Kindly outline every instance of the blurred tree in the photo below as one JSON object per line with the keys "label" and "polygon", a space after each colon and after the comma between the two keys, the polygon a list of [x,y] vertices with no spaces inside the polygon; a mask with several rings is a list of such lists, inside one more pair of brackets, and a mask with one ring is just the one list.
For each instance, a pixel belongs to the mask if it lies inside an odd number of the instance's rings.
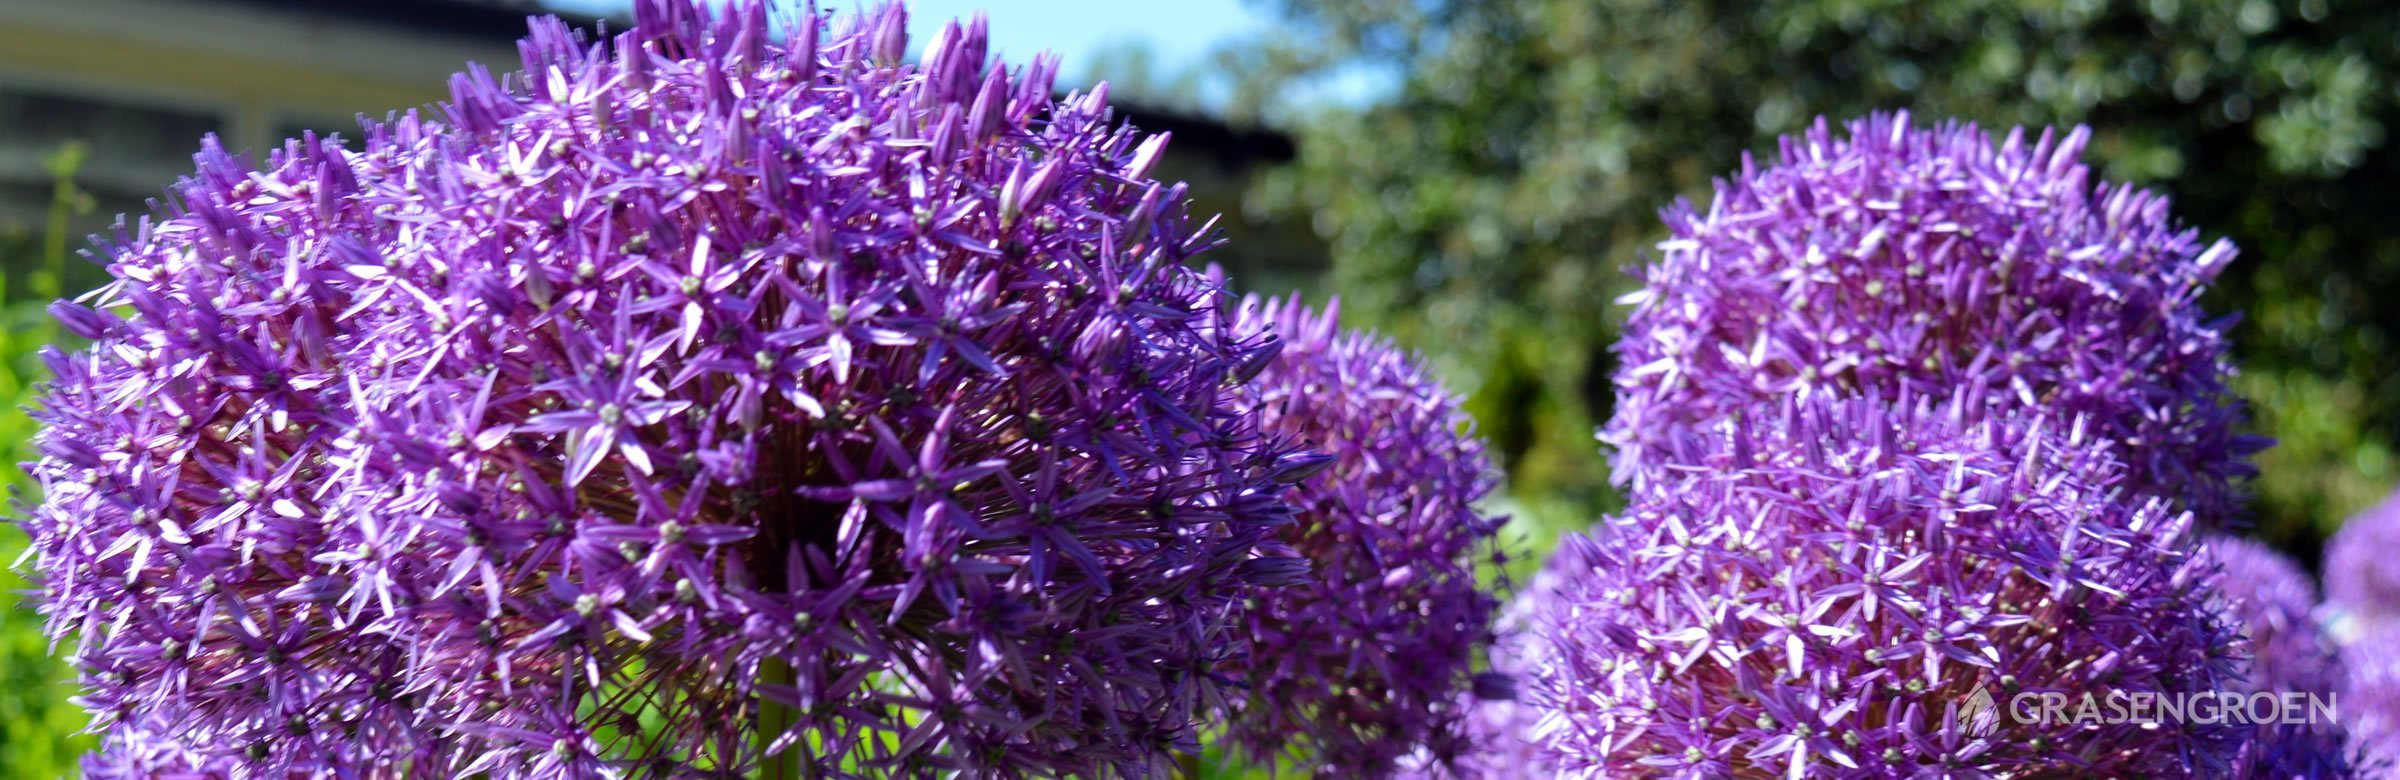
{"label": "blurred tree", "polygon": [[1155,48],[1143,40],[1127,39],[1092,52],[1080,84],[1109,82],[1112,96],[1150,109],[1200,116],[1214,115],[1217,108],[1208,97],[1207,71],[1161,60]]}
{"label": "blurred tree", "polygon": [[[1978,120],[1991,130],[2019,124],[2091,123],[2105,175],[2172,193],[2180,216],[2210,235],[2230,235],[2245,251],[2209,305],[2248,313],[2236,336],[2257,428],[2284,441],[2261,459],[2258,511],[2265,536],[2310,558],[2321,535],[2394,481],[2393,442],[2400,439],[2400,373],[2386,354],[2400,325],[2400,223],[2385,212],[2400,201],[2400,152],[2385,141],[2400,109],[2400,3],[2340,0],[2151,0],[2118,4],[2089,0],[1816,0],[1760,3],[1713,0],[1266,0],[1287,20],[1273,36],[1225,53],[1245,77],[1233,106],[1301,119],[1300,159],[1252,193],[1260,207],[1310,212],[1334,248],[1336,287],[1375,322],[1442,354],[1511,467],[1513,489],[1536,507],[1585,513],[1609,502],[1591,425],[1609,413],[1608,346],[1621,313],[1606,303],[1631,285],[1624,270],[1662,233],[1654,211],[1678,196],[1706,198],[1708,180],[1823,114],[1839,119],[1886,107]],[[1315,111],[1276,101],[1291,85],[1360,66],[1398,69],[1402,85],[1368,105]]]}
{"label": "blurred tree", "polygon": [[[72,276],[68,252],[78,245],[67,237],[74,218],[91,209],[90,199],[73,185],[73,174],[82,160],[82,148],[71,144],[51,159],[50,172],[56,182],[46,224],[37,230],[0,225],[0,403],[0,481],[19,502],[36,498],[29,493],[37,489],[17,466],[36,457],[32,439],[37,426],[24,412],[34,401],[34,389],[46,372],[37,352],[67,336],[47,314],[46,304],[60,296],[62,281]],[[91,747],[91,738],[77,733],[89,721],[82,709],[68,700],[77,691],[68,664],[52,654],[41,616],[21,597],[35,586],[10,567],[0,569],[0,777],[48,780],[73,775],[80,755]],[[13,563],[24,550],[27,537],[14,523],[0,523],[0,564]]]}

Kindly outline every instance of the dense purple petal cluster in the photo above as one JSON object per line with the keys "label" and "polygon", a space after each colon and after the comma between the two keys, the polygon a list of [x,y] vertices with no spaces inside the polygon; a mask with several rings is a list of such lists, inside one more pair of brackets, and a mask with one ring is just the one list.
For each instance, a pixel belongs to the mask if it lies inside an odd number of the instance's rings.
{"label": "dense purple petal cluster", "polygon": [[1420,746],[1440,756],[1458,754],[1463,697],[1473,697],[1476,655],[1490,643],[1496,600],[1478,581],[1477,566],[1496,557],[1495,537],[1506,518],[1485,516],[1475,505],[1495,487],[1497,474],[1459,405],[1419,363],[1382,337],[1338,328],[1335,306],[1313,313],[1295,298],[1283,301],[1247,299],[1238,310],[1239,331],[1279,336],[1283,351],[1250,383],[1244,407],[1258,416],[1261,429],[1325,453],[1321,472],[1303,478],[1286,495],[1299,520],[1277,538],[1316,569],[1310,582],[1261,593],[1244,629],[1252,641],[1251,662],[1227,671],[1245,679],[1246,690],[1229,723],[1231,742],[1254,759],[1296,761],[1329,776],[1383,777]]}
{"label": "dense purple petal cluster", "polygon": [[2079,416],[2130,465],[2128,489],[2169,499],[2214,526],[2239,511],[2238,480],[2253,472],[2245,458],[2264,443],[2235,434],[2241,403],[2228,391],[2227,321],[2206,319],[2197,298],[2236,252],[2228,242],[2201,245],[2197,231],[2174,224],[2165,197],[2123,185],[2096,183],[2079,159],[2089,135],[2083,128],[2030,141],[2017,129],[1998,144],[1973,124],[1919,128],[1903,113],[1856,120],[1841,134],[1822,121],[1806,134],[1781,140],[1780,163],[1763,169],[1747,161],[1732,181],[1720,181],[1706,212],[1681,203],[1662,213],[1671,235],[1647,270],[1617,348],[1616,406],[1602,437],[1618,450],[1616,481],[1636,484],[1674,460],[1666,449],[1679,433],[1786,395],[1950,395],[1956,387],[1983,387],[1978,414]]}
{"label": "dense purple petal cluster", "polygon": [[189,731],[176,718],[154,715],[139,723],[124,724],[107,732],[100,750],[85,761],[83,775],[88,780],[216,780],[233,776],[238,763],[232,757],[208,754],[196,746],[208,743],[213,735]]}
{"label": "dense purple petal cluster", "polygon": [[2231,725],[2020,719],[1977,701],[2006,706],[2026,691],[2066,696],[2214,691],[2238,671],[2234,643],[2206,602],[2214,570],[2188,555],[2191,514],[2170,512],[2162,501],[2127,502],[2117,493],[2126,470],[2081,423],[2062,418],[1994,419],[1965,411],[1983,409],[1973,392],[1944,403],[1794,397],[1660,443],[1675,464],[1639,482],[1627,510],[1560,551],[1561,593],[1534,621],[1555,655],[1532,676],[1530,700],[1545,713],[1534,739],[1559,767],[1608,776],[1807,776],[1816,777],[2015,776],[2064,770],[2104,777],[2222,775],[2250,735]]}
{"label": "dense purple petal cluster", "polygon": [[1255,550],[1292,519],[1280,483],[1316,460],[1256,430],[1238,408],[1239,381],[1275,348],[1236,331],[1217,283],[1184,264],[1214,240],[1185,217],[1183,190],[1147,178],[1165,143],[1113,122],[1103,91],[1053,99],[1053,58],[1012,71],[989,60],[983,22],[946,27],[911,66],[899,7],[827,24],[812,13],[771,24],[761,2],[710,13],[689,0],[644,0],[613,46],[587,44],[556,20],[536,21],[518,74],[462,73],[439,122],[412,114],[367,126],[355,148],[313,137],[291,142],[256,168],[209,143],[166,214],[122,233],[106,251],[116,281],[59,315],[92,346],[52,357],[33,532],[53,635],[69,637],[110,748],[92,764],[104,776],[172,752],[247,777],[574,777],[739,775],[768,760],[809,776],[920,776],[954,767],[997,774],[1150,775],[1196,747],[1194,714],[1221,710],[1244,600],[1291,574]]}

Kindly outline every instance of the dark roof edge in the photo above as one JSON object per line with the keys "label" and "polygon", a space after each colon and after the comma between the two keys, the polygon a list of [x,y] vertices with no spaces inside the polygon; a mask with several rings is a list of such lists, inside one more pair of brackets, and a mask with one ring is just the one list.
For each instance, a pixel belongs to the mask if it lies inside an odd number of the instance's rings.
{"label": "dark roof edge", "polygon": [[382,24],[427,34],[495,42],[513,42],[525,36],[529,16],[558,16],[580,30],[596,28],[601,18],[549,9],[527,0],[217,0],[222,3],[251,6],[330,19]]}
{"label": "dark roof edge", "polygon": [[1234,125],[1223,120],[1182,110],[1150,107],[1136,101],[1112,100],[1112,106],[1119,118],[1148,133],[1172,132],[1171,147],[1188,151],[1203,150],[1213,155],[1226,167],[1238,168],[1248,164],[1272,164],[1290,162],[1296,155],[1295,141],[1288,133],[1266,127]]}

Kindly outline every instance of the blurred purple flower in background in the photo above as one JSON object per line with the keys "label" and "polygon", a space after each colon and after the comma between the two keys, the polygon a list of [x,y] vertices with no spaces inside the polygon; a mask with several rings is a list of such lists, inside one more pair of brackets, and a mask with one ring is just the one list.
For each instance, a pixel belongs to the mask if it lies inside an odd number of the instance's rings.
{"label": "blurred purple flower in background", "polygon": [[2220,724],[2087,723],[2015,718],[1970,704],[2011,701],[2021,692],[2174,694],[2217,690],[2239,673],[2233,644],[2206,597],[2214,571],[2187,555],[2190,515],[2170,513],[2158,499],[2125,500],[2117,489],[2127,471],[2079,421],[2041,416],[2022,421],[1977,414],[1983,400],[1970,390],[1955,401],[1792,398],[1657,444],[1670,463],[1639,482],[1628,508],[1586,537],[1570,537],[1559,554],[1560,593],[1532,621],[1555,655],[1533,674],[1528,700],[1544,714],[1534,739],[1562,770],[1633,776],[1811,775],[1840,777],[2005,776],[2072,770],[2102,777],[2224,774],[2249,729]]}
{"label": "blurred purple flower in background", "polygon": [[2342,673],[2331,643],[2319,631],[2314,614],[2318,604],[2316,586],[2296,564],[2262,543],[2244,538],[2215,535],[2207,537],[2199,555],[2205,565],[2220,566],[2217,594],[2227,615],[2246,640],[2252,659],[2244,689],[2260,691],[2288,691],[2323,694],[2336,690]]}
{"label": "blurred purple flower in background", "polygon": [[2079,159],[2089,135],[2083,128],[2030,141],[2017,129],[1997,144],[1975,125],[1950,123],[1924,130],[1901,112],[1851,122],[1841,134],[1822,120],[1806,135],[1781,139],[1780,160],[1763,169],[1748,160],[1703,212],[1681,203],[1662,212],[1671,236],[1642,276],[1647,287],[1625,299],[1636,304],[1617,346],[1617,403],[1602,438],[1618,450],[1615,480],[1636,484],[1674,460],[1664,449],[1679,433],[1786,395],[1946,396],[1971,385],[1981,401],[1969,414],[2081,416],[2130,468],[2126,487],[2195,511],[2204,525],[2224,525],[2240,508],[2238,480],[2252,473],[2246,457],[2267,443],[2235,434],[2242,404],[2228,389],[2227,320],[2208,319],[2197,298],[2236,252],[2229,242],[2201,245],[2197,231],[2173,223],[2165,197],[2123,185],[2096,183]]}
{"label": "blurred purple flower in background", "polygon": [[2351,627],[2351,641],[2343,646],[2344,675],[2340,692],[2339,712],[2345,727],[2369,758],[2388,768],[2400,762],[2400,651],[2400,623],[2379,621]]}
{"label": "blurred purple flower in background", "polygon": [[[2203,566],[2217,566],[2216,606],[2245,640],[2243,654],[2249,656],[2242,679],[2230,690],[2306,694],[2333,705],[2337,721],[2343,717],[2343,666],[2331,641],[2319,630],[2317,588],[2297,564],[2256,540],[2220,535],[2207,536],[2197,556]],[[2234,761],[2236,777],[2275,778],[2357,777],[2363,758],[2341,722],[2271,724],[2259,730]]]}
{"label": "blurred purple flower in background", "polygon": [[2400,574],[2395,572],[2390,558],[2400,546],[2400,493],[2395,495],[2346,520],[2326,546],[2324,568],[2326,603],[2319,609],[2326,633],[2341,649],[2340,712],[2346,726],[2371,757],[2387,766],[2400,765]]}
{"label": "blurred purple flower in background", "polygon": [[2324,559],[2325,594],[2329,603],[2347,619],[2356,622],[2390,622],[2400,618],[2400,566],[2393,566],[2395,551],[2400,551],[2400,494],[2396,494],[2346,520],[2325,546]]}
{"label": "blurred purple flower in background", "polygon": [[1299,520],[1277,537],[1317,570],[1313,582],[1259,593],[1260,607],[1249,612],[1250,661],[1236,671],[1248,684],[1230,724],[1232,742],[1255,761],[1296,760],[1322,774],[1379,778],[1421,745],[1442,757],[1458,753],[1464,700],[1475,697],[1475,658],[1490,642],[1496,600],[1477,580],[1478,563],[1499,561],[1494,539],[1506,518],[1484,516],[1475,507],[1497,484],[1498,474],[1457,402],[1419,363],[1383,337],[1338,328],[1335,305],[1314,313],[1293,299],[1283,301],[1247,299],[1239,309],[1237,332],[1279,336],[1282,353],[1262,366],[1244,401],[1266,431],[1326,452],[1322,473],[1302,476],[1288,495]]}
{"label": "blurred purple flower in background", "polygon": [[614,47],[587,45],[554,19],[535,22],[519,75],[459,74],[442,123],[411,115],[367,127],[356,149],[312,137],[289,143],[258,171],[210,143],[170,209],[104,249],[117,281],[58,314],[93,346],[52,357],[33,532],[53,636],[70,637],[108,746],[94,774],[158,772],[160,757],[239,769],[237,775],[572,777],[741,774],[768,760],[809,775],[920,775],[952,767],[1004,774],[1150,774],[1196,748],[1195,715],[1224,708],[1243,600],[1297,576],[1255,550],[1292,519],[1278,481],[1319,461],[1257,431],[1241,412],[1237,372],[1273,354],[1273,342],[1236,333],[1215,281],[1182,265],[1214,240],[1185,220],[1183,190],[1147,178],[1164,144],[1112,121],[1104,91],[1052,100],[1053,59],[1011,71],[988,60],[982,22],[946,28],[911,66],[899,7],[834,22],[793,17],[780,41],[756,1],[711,14],[684,0],[645,0]]}

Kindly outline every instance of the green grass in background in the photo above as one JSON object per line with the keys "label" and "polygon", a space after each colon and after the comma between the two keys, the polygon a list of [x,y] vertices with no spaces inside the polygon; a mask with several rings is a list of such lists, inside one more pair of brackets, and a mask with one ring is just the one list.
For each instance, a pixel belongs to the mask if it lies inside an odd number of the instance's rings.
{"label": "green grass in background", "polygon": [[[51,172],[58,184],[47,224],[40,230],[0,231],[0,399],[6,399],[6,410],[0,410],[0,482],[7,485],[18,505],[9,509],[12,518],[39,495],[18,464],[36,457],[32,440],[37,426],[26,414],[38,384],[47,376],[39,356],[40,349],[65,337],[45,310],[48,302],[59,297],[75,241],[68,236],[70,219],[91,208],[88,200],[71,185],[71,176],[82,160],[82,148],[71,145],[52,158]],[[50,780],[75,774],[78,757],[94,745],[93,737],[79,733],[89,720],[69,699],[76,693],[72,669],[52,653],[41,620],[26,595],[35,588],[15,567],[0,570],[0,777]],[[25,550],[27,538],[14,522],[0,523],[0,563],[14,563]],[[11,277],[24,280],[15,290],[8,283]]]}

